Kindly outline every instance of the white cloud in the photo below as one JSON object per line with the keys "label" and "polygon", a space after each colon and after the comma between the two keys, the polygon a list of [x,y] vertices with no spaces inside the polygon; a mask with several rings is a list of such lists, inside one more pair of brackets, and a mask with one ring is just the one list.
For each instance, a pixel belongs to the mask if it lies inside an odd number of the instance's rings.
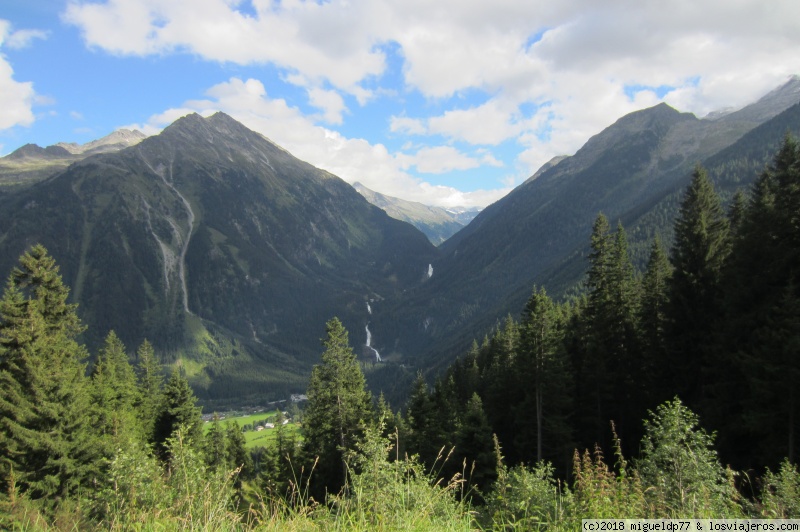
{"label": "white cloud", "polygon": [[[492,147],[513,139],[520,146],[514,175],[530,175],[554,155],[574,153],[584,142],[624,114],[661,101],[701,116],[721,106],[744,106],[800,70],[800,2],[789,0],[677,0],[670,2],[511,0],[439,0],[332,0],[324,2],[297,0],[251,0],[254,13],[242,10],[243,0],[71,0],[64,19],[79,27],[87,44],[116,54],[150,55],[185,52],[213,62],[277,66],[284,80],[302,87],[328,128],[320,127],[285,102],[268,97],[259,82],[231,80],[228,85],[242,102],[214,93],[204,105],[223,107],[263,131],[282,135],[278,142],[302,157],[350,180],[358,179],[379,191],[399,195],[406,186],[416,198],[424,184],[405,173],[411,156],[420,172],[488,163],[456,152],[448,167],[435,147],[417,151],[414,156],[389,154],[379,136],[365,140],[346,138],[331,128],[347,122],[348,110],[343,95],[353,95],[361,106],[391,94],[399,94],[386,125],[394,136],[442,135],[450,141]],[[404,86],[382,84],[389,65],[387,44],[396,49]],[[403,95],[417,90],[431,105],[409,109],[402,106]],[[424,192],[443,199],[446,193],[432,187]]]}
{"label": "white cloud", "polygon": [[344,121],[342,115],[346,109],[344,101],[337,91],[327,90],[315,87],[308,89],[309,103],[313,106],[322,110],[324,121],[329,124],[340,124]]}
{"label": "white cloud", "polygon": [[[297,157],[334,174],[351,183],[359,181],[369,188],[385,194],[434,205],[451,206],[481,206],[498,199],[507,193],[509,189],[485,190],[464,193],[453,188],[431,185],[405,172],[409,165],[409,157],[402,154],[391,154],[383,144],[373,144],[363,139],[346,138],[337,132],[317,125],[308,117],[282,99],[273,99],[267,93],[263,83],[254,79],[231,78],[229,81],[215,85],[205,93],[210,99],[186,101],[181,108],[170,109],[153,116],[144,124],[131,124],[123,127],[140,130],[149,135],[156,133],[180,117],[193,112],[207,116],[216,111],[223,111],[252,129],[261,133]],[[424,152],[413,164],[434,170],[436,150]],[[463,156],[459,163],[469,168],[493,162],[484,155],[481,161]]]}
{"label": "white cloud", "polygon": [[[4,55],[0,52],[0,108],[4,109],[0,115],[0,130],[7,129],[18,125],[29,126],[34,122],[35,118],[32,108],[36,95],[31,82],[19,82],[14,79],[13,68]],[[7,44],[9,37],[15,35],[11,31],[11,24],[7,21],[0,19],[0,50]]]}
{"label": "white cloud", "polygon": [[464,170],[476,168],[481,165],[481,161],[465,154],[450,146],[438,146],[436,147],[428,147],[418,150],[414,156],[403,156],[401,159],[404,167],[415,166],[420,173],[439,174],[450,172],[454,170]]}
{"label": "white cloud", "polygon": [[5,43],[9,48],[16,49],[28,48],[35,39],[46,39],[48,34],[44,31],[40,30],[25,29],[11,32]]}
{"label": "white cloud", "polygon": [[414,135],[423,135],[428,133],[428,128],[424,125],[422,120],[406,117],[400,117],[392,116],[390,119],[390,131],[400,133]]}

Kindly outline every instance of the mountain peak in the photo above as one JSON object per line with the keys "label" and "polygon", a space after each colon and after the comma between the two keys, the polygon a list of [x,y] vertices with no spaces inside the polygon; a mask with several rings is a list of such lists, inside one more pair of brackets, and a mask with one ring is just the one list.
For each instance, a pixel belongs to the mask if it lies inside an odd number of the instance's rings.
{"label": "mountain peak", "polygon": [[710,120],[730,121],[731,122],[742,121],[754,124],[760,124],[774,117],[800,101],[800,76],[793,75],[784,83],[763,96],[753,103],[737,111],[712,113],[706,118]]}

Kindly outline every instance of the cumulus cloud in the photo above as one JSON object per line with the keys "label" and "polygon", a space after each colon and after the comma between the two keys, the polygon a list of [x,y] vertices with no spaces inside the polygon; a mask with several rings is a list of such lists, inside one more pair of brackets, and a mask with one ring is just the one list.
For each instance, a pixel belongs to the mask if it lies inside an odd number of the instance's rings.
{"label": "cumulus cloud", "polygon": [[[268,132],[267,124],[279,119],[303,126],[281,134],[290,150],[327,169],[388,194],[369,179],[408,184],[411,198],[423,184],[403,171],[413,165],[422,173],[464,168],[489,162],[450,149],[430,148],[408,155],[390,153],[380,139],[347,139],[333,128],[347,121],[346,95],[367,106],[377,94],[416,92],[432,104],[415,114],[400,106],[387,121],[387,130],[394,136],[432,137],[489,148],[513,141],[519,148],[513,162],[515,175],[530,175],[554,155],[574,153],[585,141],[624,114],[662,101],[701,116],[721,106],[741,107],[800,71],[800,1],[774,0],[767,5],[756,0],[676,0],[671,3],[528,0],[496,0],[490,3],[474,0],[336,0],[321,2],[294,0],[72,0],[64,18],[79,28],[87,44],[118,55],[189,53],[210,61],[247,65],[270,64],[280,68],[285,80],[304,88],[310,106],[320,110],[317,120],[262,93],[251,95],[255,110],[213,93],[209,105],[224,106]],[[382,84],[390,66],[389,50],[396,50],[402,86]],[[249,80],[234,87],[247,94]],[[442,160],[443,154],[454,157],[449,165]]]}
{"label": "cumulus cloud", "polygon": [[[255,131],[259,132],[297,157],[353,183],[359,181],[369,188],[385,194],[434,205],[449,206],[482,206],[497,200],[508,192],[508,188],[462,192],[450,187],[434,186],[405,172],[410,165],[422,166],[421,171],[441,169],[444,164],[454,165],[453,161],[436,164],[437,149],[427,150],[413,158],[402,154],[391,154],[383,144],[373,144],[363,139],[347,138],[335,131],[318,125],[298,109],[289,105],[284,99],[269,97],[261,80],[233,78],[210,88],[206,93],[207,99],[186,101],[183,106],[154,115],[144,124],[129,124],[125,128],[138,129],[149,135],[156,133],[180,117],[193,112],[208,116],[217,111],[223,111]],[[483,164],[497,164],[485,154],[480,160],[462,156],[455,164],[464,168],[473,168]],[[446,153],[438,153],[442,157],[453,153],[445,146]]]}
{"label": "cumulus cloud", "polygon": [[439,174],[450,172],[454,170],[465,170],[479,167],[481,163],[479,160],[469,156],[450,146],[438,146],[436,147],[428,147],[418,150],[414,156],[406,156],[402,157],[404,166],[415,166],[420,173]]}
{"label": "cumulus cloud", "polygon": [[13,31],[9,34],[5,43],[9,48],[16,49],[21,49],[30,46],[33,41],[37,39],[43,39],[47,38],[47,32],[41,30],[27,29]]}
{"label": "cumulus cloud", "polygon": [[[20,82],[15,80],[13,68],[4,55],[0,51],[0,107],[3,111],[0,115],[0,130],[7,129],[18,125],[27,126],[33,123],[35,119],[32,108],[36,97],[32,82]],[[14,35],[19,35],[20,31],[12,32],[10,22],[0,19],[0,50],[7,45],[11,46]]]}

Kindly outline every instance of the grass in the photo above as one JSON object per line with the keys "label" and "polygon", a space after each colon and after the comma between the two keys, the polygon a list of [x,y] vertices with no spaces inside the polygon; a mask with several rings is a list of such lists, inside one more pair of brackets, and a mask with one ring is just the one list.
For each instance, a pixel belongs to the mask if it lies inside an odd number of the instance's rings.
{"label": "grass", "polygon": [[[259,447],[266,447],[270,446],[277,436],[277,429],[265,429],[261,431],[251,430],[244,433],[245,439],[245,447],[248,449]],[[267,420],[272,423],[279,412],[276,410],[256,413],[243,416],[226,417],[221,417],[221,422],[234,421],[241,427],[249,424],[254,425],[255,423]],[[287,437],[294,437],[298,442],[301,438],[300,429],[300,425],[290,421],[285,427]],[[211,423],[209,422],[204,424],[204,430],[207,431],[210,427]]]}

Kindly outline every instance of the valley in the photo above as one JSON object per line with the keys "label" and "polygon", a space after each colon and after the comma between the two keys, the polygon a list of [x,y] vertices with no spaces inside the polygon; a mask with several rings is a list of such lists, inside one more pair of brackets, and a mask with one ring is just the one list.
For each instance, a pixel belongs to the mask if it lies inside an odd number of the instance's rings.
{"label": "valley", "polygon": [[[0,271],[7,272],[26,248],[39,241],[54,255],[88,326],[86,343],[92,351],[111,329],[129,346],[137,346],[145,337],[153,343],[165,367],[183,367],[199,398],[206,404],[235,404],[255,396],[273,399],[304,391],[306,376],[319,355],[319,326],[334,315],[342,319],[361,358],[371,387],[399,405],[418,370],[432,377],[468,350],[471,342],[493,332],[508,314],[517,315],[534,285],[545,286],[553,297],[564,301],[581,294],[592,221],[599,212],[628,228],[633,263],[642,272],[652,238],[656,235],[668,246],[678,199],[696,163],[703,163],[727,204],[736,190],[749,185],[788,132],[800,133],[799,81],[794,79],[742,110],[700,119],[662,104],[621,118],[571,156],[555,159],[497,203],[472,213],[474,219],[465,224],[455,215],[383,196],[308,165],[226,115],[183,117],[156,136],[129,135],[84,149],[25,147],[0,160]],[[442,232],[422,233],[424,227],[440,227]]]}

